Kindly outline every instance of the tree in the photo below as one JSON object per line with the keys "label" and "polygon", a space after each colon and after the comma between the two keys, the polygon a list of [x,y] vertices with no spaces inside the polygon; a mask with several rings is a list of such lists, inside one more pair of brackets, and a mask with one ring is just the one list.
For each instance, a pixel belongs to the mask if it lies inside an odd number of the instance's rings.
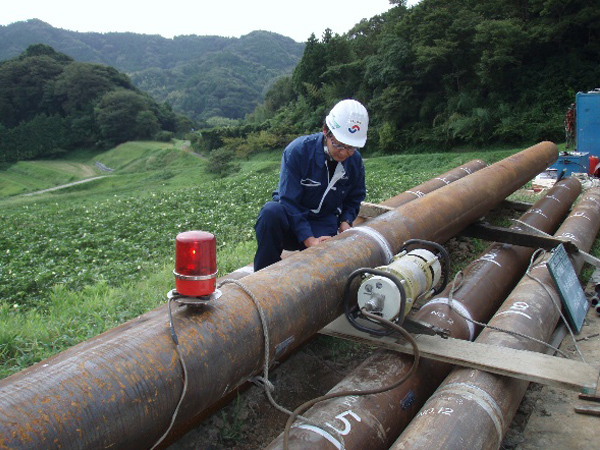
{"label": "tree", "polygon": [[140,138],[152,138],[160,129],[160,125],[158,120],[152,111],[148,110],[143,110],[138,113],[136,117],[136,121],[135,132],[136,136]]}
{"label": "tree", "polygon": [[240,167],[239,163],[233,162],[235,154],[235,150],[229,147],[222,147],[211,151],[206,169],[210,173],[214,173],[220,177],[224,177],[239,171]]}
{"label": "tree", "polygon": [[511,75],[523,65],[522,57],[526,49],[525,45],[528,41],[528,37],[523,27],[521,19],[505,19],[503,20],[489,20],[483,21],[476,26],[476,33],[474,41],[479,48],[480,59],[476,66],[477,74],[482,84],[489,89],[499,90],[512,85],[513,80]]}
{"label": "tree", "polygon": [[71,63],[70,59],[64,55],[50,52],[51,48],[46,46],[32,46],[20,57],[0,63],[0,122],[11,128],[23,121],[28,121],[41,112],[48,112],[47,96],[47,88],[54,78],[61,74],[65,66]]}
{"label": "tree", "polygon": [[53,102],[60,105],[62,111],[66,114],[71,114],[77,111],[93,111],[93,104],[98,101],[101,96],[110,91],[116,88],[122,88],[131,90],[135,89],[129,80],[126,75],[120,73],[114,68],[97,64],[83,63],[73,63],[66,67],[54,82],[52,94],[54,98]]}
{"label": "tree", "polygon": [[276,80],[265,96],[265,106],[268,112],[273,113],[286,105],[296,97],[293,87],[291,76],[286,76]]}
{"label": "tree", "polygon": [[326,66],[326,51],[324,45],[318,41],[313,32],[307,41],[303,56],[301,60],[294,71],[292,78],[295,90],[302,94],[306,94],[306,85],[311,85],[319,88],[321,84],[320,75]]}
{"label": "tree", "polygon": [[150,138],[153,132],[157,131],[155,126],[158,122],[155,115],[150,109],[147,99],[135,92],[122,89],[118,89],[107,93],[102,97],[95,110],[95,115],[98,125],[101,138],[107,142],[114,145],[131,140],[143,138]]}

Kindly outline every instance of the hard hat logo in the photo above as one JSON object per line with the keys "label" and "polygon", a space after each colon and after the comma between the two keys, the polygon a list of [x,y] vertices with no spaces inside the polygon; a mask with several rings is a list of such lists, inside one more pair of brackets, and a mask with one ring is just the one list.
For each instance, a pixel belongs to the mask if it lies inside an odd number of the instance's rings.
{"label": "hard hat logo", "polygon": [[326,123],[336,140],[343,144],[353,147],[362,148],[366,144],[369,119],[367,109],[359,102],[352,99],[347,99],[341,101],[334,106],[326,118]]}

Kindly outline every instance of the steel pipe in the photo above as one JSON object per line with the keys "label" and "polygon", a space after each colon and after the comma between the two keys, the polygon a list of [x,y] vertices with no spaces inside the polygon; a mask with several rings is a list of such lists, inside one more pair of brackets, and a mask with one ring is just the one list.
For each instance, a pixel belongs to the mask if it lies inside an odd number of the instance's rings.
{"label": "steel pipe", "polygon": [[[395,208],[424,196],[425,195],[486,167],[488,165],[481,160],[472,160],[462,165],[452,169],[447,172],[429,180],[378,204],[380,205]],[[359,216],[354,223],[355,226],[365,223],[366,219]]]}
{"label": "steel pipe", "polygon": [[414,200],[422,197],[425,195],[449,184],[488,166],[483,160],[472,160],[462,165],[452,169],[447,172],[429,180],[389,199],[380,203],[381,205],[395,208]]}
{"label": "steel pipe", "polygon": [[[464,164],[448,171],[427,181],[378,204],[389,207],[397,207],[422,197],[427,194],[488,166],[483,160],[472,160]],[[204,419],[230,401],[237,392],[232,390],[227,396],[223,397],[213,404],[208,409],[201,411],[184,423],[179,423],[173,429],[165,443],[173,442],[180,436],[194,427]],[[252,263],[224,277],[239,279],[253,273]],[[357,217],[354,223],[356,227],[370,219],[367,218]],[[289,257],[294,252],[284,252],[283,258]]]}
{"label": "steel pipe", "polygon": [[[0,426],[1,444],[8,447],[115,448],[143,448],[152,446],[167,428],[183,389],[181,366],[169,334],[166,310],[159,308],[10,377],[0,381],[0,410],[4,419]],[[357,227],[246,277],[243,281],[247,289],[254,294],[268,321],[271,361],[286,355],[341,313],[344,280],[355,268],[381,265],[409,238],[420,238],[434,240],[447,239],[487,212],[557,159],[558,151],[554,144],[545,141],[374,219],[366,226]],[[185,422],[260,371],[265,357],[264,346],[265,337],[257,308],[246,292],[235,285],[229,284],[222,287],[222,296],[204,308],[179,308],[174,315],[182,354],[188,366],[188,392],[180,407],[177,422]]]}
{"label": "steel pipe", "polygon": [[[433,448],[458,449],[498,449],[528,386],[529,382],[465,368],[456,368],[423,407],[418,415],[393,445],[391,449],[428,449]],[[543,261],[535,266],[519,283],[490,322],[494,327],[521,333],[547,343],[560,317],[552,298],[560,304],[558,292],[545,265],[547,254]],[[570,215],[557,232],[556,237],[568,239],[575,243],[579,249],[586,251],[590,249],[600,228],[600,188],[584,194]],[[531,340],[485,328],[476,341],[501,346],[538,352],[547,350],[544,346]],[[576,273],[581,269],[584,261],[577,255],[573,260]]]}
{"label": "steel pipe", "polygon": [[[412,377],[396,389],[375,395],[343,397],[323,402],[301,414],[319,427],[300,423],[289,432],[289,449],[330,449],[332,442],[339,444],[339,433],[343,433],[343,444],[348,448],[387,449],[406,426],[452,369],[453,365],[421,358],[420,367]],[[452,294],[454,309],[448,307],[448,297],[452,286],[424,305],[415,315],[416,320],[450,330],[451,338],[473,340],[477,333],[476,327],[462,316],[467,316],[479,322],[486,322],[498,308],[525,272],[534,249],[500,244],[493,244],[464,270],[464,278],[458,289]],[[354,371],[332,389],[330,393],[378,388],[391,385],[410,370],[412,362],[412,356],[381,349],[368,358]],[[551,233],[556,230],[581,191],[581,185],[577,179],[567,178],[556,185],[521,217],[521,221],[542,231]],[[282,434],[266,448],[270,450],[283,448]],[[520,225],[512,225],[512,229],[520,229]],[[456,314],[457,307],[462,315]]]}

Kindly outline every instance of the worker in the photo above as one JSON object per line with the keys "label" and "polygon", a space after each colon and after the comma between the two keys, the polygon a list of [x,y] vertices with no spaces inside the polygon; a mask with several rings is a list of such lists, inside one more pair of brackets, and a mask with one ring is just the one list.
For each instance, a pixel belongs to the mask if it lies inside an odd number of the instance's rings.
{"label": "worker", "polygon": [[570,108],[569,108],[565,117],[565,125],[566,143],[565,148],[569,148],[575,145],[576,141],[576,108],[574,103],[572,103]]}
{"label": "worker", "polygon": [[255,227],[258,246],[254,261],[254,270],[257,271],[280,260],[282,250],[301,250],[318,245],[330,237],[351,228],[366,193],[363,161],[358,149],[364,147],[367,139],[368,123],[368,111],[359,101],[348,99],[335,104],[325,119],[322,132],[296,138],[285,149],[282,156],[278,188],[259,213]]}

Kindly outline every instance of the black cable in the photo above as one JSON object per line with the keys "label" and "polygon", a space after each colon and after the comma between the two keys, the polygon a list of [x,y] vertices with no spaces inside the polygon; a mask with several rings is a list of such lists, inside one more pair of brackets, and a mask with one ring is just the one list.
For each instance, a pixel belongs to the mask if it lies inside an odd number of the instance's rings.
{"label": "black cable", "polygon": [[347,396],[356,396],[373,395],[392,390],[399,386],[408,380],[417,370],[420,358],[420,354],[417,343],[413,337],[403,328],[397,324],[376,315],[369,313],[363,308],[360,313],[372,320],[375,320],[392,329],[392,332],[398,332],[410,343],[413,348],[413,363],[409,371],[397,381],[388,386],[368,390],[354,391],[349,390],[325,395],[308,401],[296,408],[287,420],[284,431],[284,441],[283,446],[284,450],[289,450],[289,434],[291,426],[295,419],[305,410],[322,401]]}
{"label": "black cable", "polygon": [[183,356],[180,351],[178,339],[175,329],[171,309],[171,302],[174,298],[168,298],[167,307],[168,308],[169,324],[171,338],[175,344],[180,363],[183,371],[183,388],[178,402],[172,415],[170,423],[167,429],[155,444],[150,448],[153,450],[159,446],[169,434],[177,418],[179,410],[187,391],[188,385],[188,379],[187,368]]}

